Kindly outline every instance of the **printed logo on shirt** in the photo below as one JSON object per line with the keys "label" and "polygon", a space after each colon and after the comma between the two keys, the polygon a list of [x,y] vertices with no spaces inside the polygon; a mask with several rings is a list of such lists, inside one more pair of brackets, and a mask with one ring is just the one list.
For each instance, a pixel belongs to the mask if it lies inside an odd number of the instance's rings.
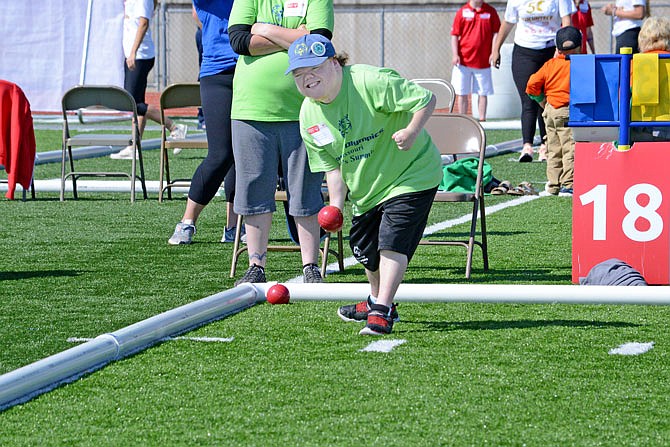
{"label": "printed logo on shirt", "polygon": [[464,9],[462,13],[462,17],[466,19],[473,19],[475,16],[475,12],[471,10],[467,9]]}
{"label": "printed logo on shirt", "polygon": [[348,114],[338,121],[338,129],[343,138],[352,128],[352,124],[349,118]]}
{"label": "printed logo on shirt", "polygon": [[546,11],[545,2],[545,0],[538,0],[536,1],[532,1],[527,4],[526,9],[526,13],[529,14],[536,14],[540,13],[540,14]]}
{"label": "printed logo on shirt", "polygon": [[281,25],[283,20],[284,11],[282,5],[273,5],[272,10],[272,12],[274,20],[274,24],[277,25]]}
{"label": "printed logo on shirt", "polygon": [[350,163],[358,163],[371,157],[374,152],[375,140],[383,134],[385,128],[382,128],[377,131],[370,134],[364,137],[349,141],[344,144],[344,150],[338,162],[342,165]]}

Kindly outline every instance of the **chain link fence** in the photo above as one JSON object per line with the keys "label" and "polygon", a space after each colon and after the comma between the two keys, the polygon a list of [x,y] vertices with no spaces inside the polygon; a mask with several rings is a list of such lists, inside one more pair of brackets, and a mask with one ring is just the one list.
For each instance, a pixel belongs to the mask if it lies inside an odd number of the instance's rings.
{"label": "chain link fence", "polygon": [[[349,63],[362,63],[395,68],[406,78],[436,78],[451,79],[452,59],[450,32],[454,16],[461,4],[397,6],[381,4],[372,6],[340,5],[335,4],[335,25],[333,41],[337,50],[349,54]],[[153,24],[158,53],[156,66],[152,72],[151,87],[160,90],[171,83],[196,81],[198,76],[198,56],[195,40],[196,25],[191,13],[191,4],[161,3]],[[595,47],[598,53],[611,53],[615,47],[611,32],[611,17],[603,14],[600,9],[606,2],[591,2],[594,23],[593,31]],[[651,11],[653,15],[670,15],[670,3],[652,5]],[[502,21],[506,3],[490,2],[497,9]],[[506,41],[512,43],[514,29]]]}

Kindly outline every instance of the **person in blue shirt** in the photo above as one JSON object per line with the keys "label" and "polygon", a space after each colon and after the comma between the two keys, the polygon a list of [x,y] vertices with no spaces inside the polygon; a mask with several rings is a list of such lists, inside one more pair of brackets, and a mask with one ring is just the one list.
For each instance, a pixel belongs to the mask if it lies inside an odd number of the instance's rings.
{"label": "person in blue shirt", "polygon": [[[196,222],[201,212],[216,194],[227,173],[234,165],[232,146],[230,110],[232,102],[232,83],[238,56],[231,48],[228,33],[228,21],[234,0],[192,0],[198,19],[202,25],[203,58],[200,70],[200,89],[203,111],[208,123],[206,129],[208,144],[208,152],[206,157],[197,168],[192,178],[185,212],[168,243],[171,245],[190,244],[196,231]],[[226,192],[226,201],[232,204],[233,198]],[[234,216],[229,215],[229,221]]]}

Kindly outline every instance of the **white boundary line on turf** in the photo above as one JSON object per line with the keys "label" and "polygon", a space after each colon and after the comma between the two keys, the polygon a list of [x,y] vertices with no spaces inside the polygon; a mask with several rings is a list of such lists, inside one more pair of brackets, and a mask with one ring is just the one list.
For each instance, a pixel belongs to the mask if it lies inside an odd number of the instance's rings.
{"label": "white boundary line on turf", "polygon": [[611,349],[609,352],[610,355],[639,355],[647,352],[653,348],[654,341],[646,343],[632,342],[622,344],[616,348]]}
{"label": "white boundary line on turf", "polygon": [[[445,229],[461,224],[470,222],[471,213],[457,218],[441,222],[428,226],[424,231],[424,237]],[[486,208],[486,216],[510,207],[517,206],[532,201],[541,197],[536,195],[523,196],[495,205]],[[337,262],[326,265],[326,270],[327,274],[339,272],[339,267]],[[358,264],[355,258],[352,256],[344,259],[344,268]],[[302,275],[290,279],[285,282],[289,283],[301,283],[303,278]]]}
{"label": "white boundary line on turf", "polygon": [[395,340],[381,340],[372,342],[365,347],[359,350],[359,352],[382,352],[387,353],[392,351],[394,347],[404,344],[408,340],[402,339],[397,339]]}

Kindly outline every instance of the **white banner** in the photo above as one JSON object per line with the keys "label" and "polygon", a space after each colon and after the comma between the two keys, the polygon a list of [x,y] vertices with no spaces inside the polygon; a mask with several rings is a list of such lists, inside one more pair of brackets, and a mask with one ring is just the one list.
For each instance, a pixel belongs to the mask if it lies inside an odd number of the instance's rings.
{"label": "white banner", "polygon": [[29,0],[29,1],[3,1],[3,12],[0,16],[0,78],[17,84],[26,94],[34,112],[60,111],[60,100],[65,91],[78,84],[99,84],[123,86],[123,59],[122,40],[124,5],[123,0]]}

